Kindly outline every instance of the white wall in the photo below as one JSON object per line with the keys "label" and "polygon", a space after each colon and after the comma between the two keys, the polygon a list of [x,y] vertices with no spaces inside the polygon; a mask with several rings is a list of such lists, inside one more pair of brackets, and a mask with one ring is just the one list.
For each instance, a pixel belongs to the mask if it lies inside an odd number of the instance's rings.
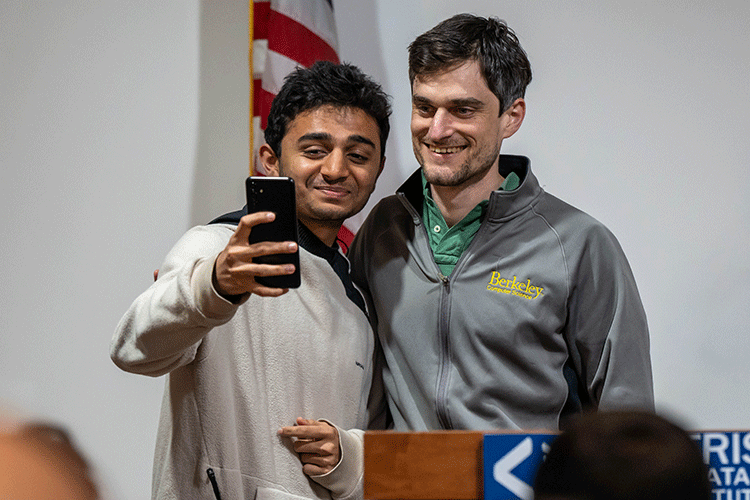
{"label": "white wall", "polygon": [[166,252],[189,224],[191,188],[196,157],[199,116],[199,3],[194,1],[33,1],[0,1],[0,164],[0,224],[3,286],[0,291],[0,401],[68,426],[91,461],[97,465],[113,498],[140,499],[149,497],[151,462],[163,380],[137,377],[119,371],[108,358],[108,344],[118,319],[139,292],[147,287]]}
{"label": "white wall", "polygon": [[[100,471],[113,498],[138,499],[148,497],[153,446],[163,381],[121,373],[108,359],[108,343],[117,321],[136,295],[146,288],[167,250],[187,227],[242,204],[242,182],[247,172],[247,5],[229,1],[11,1],[0,2],[0,225],[3,286],[0,297],[0,402],[67,425]],[[464,0],[459,10],[504,18],[516,30],[531,59],[534,79],[527,93],[528,113],[522,129],[503,146],[506,152],[528,155],[544,188],[604,221],[620,239],[634,270],[650,321],[656,395],[660,410],[674,414],[692,428],[750,428],[745,410],[748,406],[750,297],[749,217],[750,148],[744,136],[750,127],[750,45],[745,28],[750,22],[750,3],[738,1],[542,2]],[[394,115],[386,171],[375,197],[389,193],[415,168],[409,138],[409,92],[406,71],[406,46],[414,37],[458,10],[451,1],[362,0],[337,3],[337,20],[342,59],[361,65],[394,96]]]}

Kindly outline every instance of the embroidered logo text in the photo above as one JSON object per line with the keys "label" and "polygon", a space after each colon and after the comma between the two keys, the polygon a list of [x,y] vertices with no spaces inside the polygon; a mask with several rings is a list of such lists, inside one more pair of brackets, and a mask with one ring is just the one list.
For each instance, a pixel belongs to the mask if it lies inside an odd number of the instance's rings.
{"label": "embroidered logo text", "polygon": [[510,294],[531,300],[537,299],[543,292],[544,288],[539,286],[533,285],[529,278],[525,281],[519,280],[514,275],[512,279],[506,278],[502,278],[499,272],[493,271],[491,278],[487,286],[487,290],[499,293]]}

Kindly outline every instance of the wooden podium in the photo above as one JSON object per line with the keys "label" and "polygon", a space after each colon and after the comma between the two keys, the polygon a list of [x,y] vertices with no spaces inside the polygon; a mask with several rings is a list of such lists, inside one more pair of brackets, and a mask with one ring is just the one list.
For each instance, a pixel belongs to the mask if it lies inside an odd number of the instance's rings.
{"label": "wooden podium", "polygon": [[364,472],[364,498],[372,500],[408,499],[428,500],[433,499],[483,499],[483,466],[482,445],[485,432],[470,431],[395,432],[391,431],[369,431],[365,433]]}

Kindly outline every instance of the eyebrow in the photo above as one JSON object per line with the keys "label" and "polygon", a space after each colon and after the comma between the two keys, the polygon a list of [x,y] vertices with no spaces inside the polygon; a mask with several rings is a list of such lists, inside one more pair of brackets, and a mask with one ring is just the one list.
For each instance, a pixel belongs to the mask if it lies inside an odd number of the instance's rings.
{"label": "eyebrow", "polygon": [[[450,105],[454,107],[470,106],[480,108],[484,107],[485,103],[475,98],[457,98],[449,101]],[[421,104],[434,105],[432,100],[422,96],[414,95],[412,99],[413,104]]]}
{"label": "eyebrow", "polygon": [[297,142],[300,143],[306,141],[331,141],[332,137],[330,134],[322,132],[312,132],[303,135],[299,137]]}
{"label": "eyebrow", "polygon": [[[298,144],[307,141],[332,141],[333,137],[329,133],[321,132],[313,132],[302,135],[298,140]],[[354,142],[369,145],[375,148],[376,146],[374,142],[366,137],[358,134],[353,134],[347,137],[347,142]]]}
{"label": "eyebrow", "polygon": [[375,143],[366,137],[362,136],[358,134],[353,134],[348,137],[349,142],[350,141],[355,142],[372,146],[373,148],[377,148],[376,147]]}

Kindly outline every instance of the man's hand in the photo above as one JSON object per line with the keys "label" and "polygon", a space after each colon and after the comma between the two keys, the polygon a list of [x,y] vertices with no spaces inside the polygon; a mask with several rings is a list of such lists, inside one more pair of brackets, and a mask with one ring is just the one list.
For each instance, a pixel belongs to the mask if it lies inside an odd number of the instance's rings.
{"label": "man's hand", "polygon": [[331,471],[339,462],[341,457],[339,437],[336,428],[325,422],[300,418],[296,418],[296,426],[284,427],[277,432],[280,436],[294,438],[294,450],[298,453],[303,466],[303,472],[308,475],[313,476],[325,474]]}
{"label": "man's hand", "polygon": [[294,253],[297,249],[297,244],[293,242],[261,242],[250,245],[248,239],[250,232],[254,226],[274,220],[275,216],[272,212],[258,212],[243,216],[225,248],[218,256],[215,263],[213,278],[214,285],[218,293],[226,297],[251,293],[263,296],[279,296],[286,293],[289,289],[271,288],[258,284],[255,280],[256,276],[272,276],[292,274],[294,270],[294,264],[274,265],[253,263],[252,259],[257,256],[285,253]]}

